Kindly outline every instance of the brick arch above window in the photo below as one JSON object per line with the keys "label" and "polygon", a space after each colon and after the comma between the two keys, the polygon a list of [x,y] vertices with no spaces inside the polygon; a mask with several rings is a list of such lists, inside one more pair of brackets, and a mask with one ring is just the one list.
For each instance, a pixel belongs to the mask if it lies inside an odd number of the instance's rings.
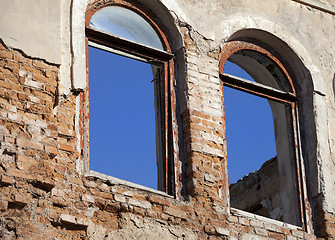
{"label": "brick arch above window", "polygon": [[[263,54],[263,56],[267,57],[269,62],[267,62],[273,66],[266,67],[271,71],[270,68],[276,68],[282,72],[282,79],[279,79],[279,81],[286,81],[287,86],[291,93],[292,97],[296,97],[296,93],[292,78],[280,60],[267,50],[257,45],[248,42],[240,41],[232,41],[225,44],[221,52],[220,56],[219,69],[220,73],[224,73],[224,66],[227,60],[233,55],[244,50],[248,50],[257,53],[249,58],[261,58]],[[262,59],[254,59],[261,63]]]}
{"label": "brick arch above window", "polygon": [[[288,223],[300,226],[308,231],[312,228],[310,220],[310,206],[308,197],[306,190],[306,184],[304,162],[302,158],[298,108],[298,100],[292,78],[281,61],[269,51],[258,45],[249,42],[239,41],[230,41],[225,44],[220,55],[219,69],[221,82],[225,86],[265,98],[269,101],[272,111],[274,120],[275,136],[281,180],[282,184],[281,189],[283,208],[286,215],[283,220]],[[227,60],[231,61],[246,71],[255,81],[255,82],[224,73],[224,67]],[[299,193],[296,197],[291,197],[293,192]],[[286,201],[289,197],[295,198],[295,200]],[[228,186],[228,182],[224,185]]]}

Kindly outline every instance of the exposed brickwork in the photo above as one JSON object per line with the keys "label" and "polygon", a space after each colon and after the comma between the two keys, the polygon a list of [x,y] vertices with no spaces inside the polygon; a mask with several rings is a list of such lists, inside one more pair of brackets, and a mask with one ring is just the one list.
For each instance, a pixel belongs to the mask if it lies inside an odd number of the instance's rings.
{"label": "exposed brickwork", "polygon": [[230,203],[231,207],[253,213],[263,216],[278,220],[283,221],[283,213],[280,192],[280,183],[277,156],[263,163],[261,168],[255,171],[250,173],[239,180],[235,183],[231,183],[229,187],[230,191]]}
{"label": "exposed brickwork", "polygon": [[328,239],[330,238],[330,239],[335,237],[335,216],[329,213],[327,213],[323,210],[319,204],[317,204],[315,208],[315,213],[317,234],[321,237]]}
{"label": "exposed brickwork", "polygon": [[[175,12],[168,4],[162,8],[174,17],[167,24],[178,24],[182,41],[172,61],[180,61],[185,67],[176,64],[176,73],[185,70],[185,79],[179,79],[179,74],[173,85],[178,91],[171,91],[171,106],[180,126],[173,122],[173,135],[179,135],[173,140],[180,148],[182,157],[175,162],[176,197],[112,180],[102,176],[84,176],[87,161],[83,147],[89,140],[81,134],[79,141],[78,132],[82,132],[89,116],[83,113],[86,92],[75,84],[78,79],[74,77],[77,70],[85,73],[85,69],[75,69],[76,63],[84,53],[76,48],[84,39],[77,40],[76,36],[84,37],[85,33],[78,31],[76,15],[84,14],[85,9],[80,10],[79,1],[62,1],[62,14],[58,14],[59,18],[68,16],[57,23],[60,27],[61,38],[62,49],[61,58],[62,67],[23,54],[0,43],[0,239],[204,239],[208,240],[225,239],[316,239],[316,236],[327,239],[335,239],[335,215],[324,210],[327,203],[323,198],[322,193],[311,196],[313,206],[313,221],[316,235],[307,233],[303,230],[272,220],[230,209],[228,183],[222,86],[218,74],[219,53],[224,42],[237,36],[239,31],[259,29],[254,35],[260,34],[263,30],[278,36],[278,41],[283,38],[290,47],[297,43],[296,54],[303,59],[314,58],[322,60],[321,64],[333,66],[327,54],[323,39],[330,40],[321,34],[332,27],[332,20],[321,12],[317,13],[322,20],[322,25],[312,14],[317,10],[299,6],[299,13],[292,1],[271,1],[262,3],[261,11],[257,12],[261,1],[255,1],[249,6],[248,2],[228,1],[223,3],[224,7],[210,9],[211,4],[218,5],[223,1],[209,1],[205,11],[199,11],[199,23],[192,28],[192,16],[187,14],[187,10],[194,11],[189,4],[196,6],[205,5],[200,1],[177,1]],[[307,60],[306,73],[321,78],[327,68],[318,68],[318,63]],[[210,33],[203,37],[203,26],[214,29],[216,23],[222,33],[212,37]],[[326,98],[333,95],[317,86],[315,91],[311,91],[315,98]],[[210,21],[211,25],[207,27],[205,12],[233,21]],[[271,26],[271,19],[262,17],[277,14],[286,21],[277,20]],[[316,108],[309,108],[317,114],[306,117],[316,119],[323,112]],[[64,78],[73,78],[72,86],[62,85]],[[311,157],[303,160],[320,163],[323,154],[318,159]],[[308,81],[307,77],[296,84],[303,88]],[[157,1],[158,5],[150,8],[153,12],[160,8],[163,1]],[[132,6],[132,1],[116,0],[112,3],[125,3]],[[58,91],[68,87],[67,96],[60,95]],[[318,25],[320,32],[313,33],[312,24]],[[228,14],[237,11],[238,20]],[[306,25],[308,31],[298,24],[299,20]],[[329,110],[328,123],[331,129],[331,112]],[[319,182],[326,182],[328,174],[324,175]],[[292,9],[292,15],[287,13],[285,5]],[[269,5],[278,5],[278,10],[271,9]],[[172,39],[173,33],[169,38],[176,44],[180,39]],[[314,35],[320,35],[318,41],[313,40]],[[179,149],[175,148],[175,156],[179,156]],[[290,30],[287,23],[297,27]],[[276,40],[273,45],[283,46]],[[310,51],[306,55],[301,49]],[[98,3],[110,4],[105,0]],[[314,173],[322,176],[323,171]],[[182,96],[178,100],[174,94]],[[305,93],[306,98],[314,98]],[[310,135],[306,132],[306,136],[310,141]],[[251,15],[254,10],[257,18]],[[315,85],[323,86],[321,81]],[[76,93],[70,93],[75,87]],[[317,121],[317,127],[323,124]],[[272,45],[264,40],[265,45]],[[37,51],[26,51],[33,54]],[[49,55],[38,55],[42,58]],[[310,47],[308,41],[314,43]],[[307,194],[312,194],[308,188]],[[330,138],[325,141],[333,142]]]}
{"label": "exposed brickwork", "polygon": [[[79,154],[76,149],[77,141],[74,128],[75,124],[76,96],[72,95],[65,99],[57,99],[58,67],[39,60],[34,60],[1,45],[0,56],[0,111],[1,166],[0,235],[16,239],[102,239],[98,236],[112,235],[127,226],[129,218],[151,219],[160,224],[158,229],[166,227],[180,231],[180,227],[197,239],[257,238],[288,239],[300,239],[309,238],[314,239],[313,235],[306,235],[303,231],[291,230],[272,224],[250,218],[227,214],[226,204],[222,197],[221,189],[223,176],[223,141],[222,118],[220,110],[213,114],[208,113],[221,103],[209,100],[208,105],[195,106],[183,116],[187,159],[187,181],[191,190],[189,200],[177,200],[173,198],[94,178],[80,176],[76,170],[76,164]],[[214,75],[214,69],[195,69],[190,65],[190,86],[200,79],[213,83],[213,90],[206,94],[218,95],[221,88],[218,80]],[[199,87],[194,93],[206,93],[207,89]],[[199,78],[195,76],[198,70]]]}
{"label": "exposed brickwork", "polygon": [[224,146],[223,112],[222,105],[222,86],[218,77],[218,63],[217,59],[206,55],[199,56],[195,42],[191,39],[190,29],[187,27],[181,27],[185,41],[186,51],[186,59],[188,66],[186,87],[188,91],[187,100],[187,110],[182,114],[184,124],[183,128],[186,157],[186,169],[187,187],[190,194],[201,202],[219,203],[227,207],[227,203],[221,196],[228,194],[225,192],[228,188],[224,186],[229,181],[225,181]]}

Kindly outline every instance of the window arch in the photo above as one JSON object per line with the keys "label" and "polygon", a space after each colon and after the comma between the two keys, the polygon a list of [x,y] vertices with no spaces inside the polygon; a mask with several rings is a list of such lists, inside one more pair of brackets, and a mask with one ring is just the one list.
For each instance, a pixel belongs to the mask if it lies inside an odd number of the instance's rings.
{"label": "window arch", "polygon": [[[239,41],[232,41],[225,44],[221,52],[219,68],[222,85],[232,88],[254,95],[264,98],[268,100],[272,111],[274,125],[278,164],[280,186],[281,206],[283,212],[281,221],[305,228],[308,216],[305,207],[307,198],[304,167],[301,150],[298,115],[298,106],[297,97],[292,78],[282,63],[271,53],[258,45],[249,42]],[[233,62],[247,72],[255,81],[255,82],[224,73],[226,61]],[[239,208],[239,206],[233,206],[232,207]]]}
{"label": "window arch", "polygon": [[[107,54],[115,54],[138,61],[143,62],[151,67],[153,75],[151,79],[146,79],[146,83],[153,83],[153,95],[154,103],[149,107],[154,107],[154,121],[155,141],[157,168],[157,189],[174,196],[174,162],[173,137],[172,130],[173,120],[171,104],[171,96],[173,92],[171,84],[174,78],[174,71],[173,56],[167,37],[157,22],[157,18],[143,6],[134,2],[128,1],[102,1],[98,0],[87,6],[85,24],[87,65],[90,60],[90,53],[91,49],[98,49]],[[90,139],[89,120],[89,86],[89,66],[87,66],[87,87],[86,93],[82,100],[82,113],[81,122],[85,133],[81,135],[81,145],[84,150],[83,154],[86,161],[85,168],[88,173],[90,170],[89,162],[90,156],[90,143],[96,139]],[[128,151],[125,151],[125,155],[131,154],[131,144],[137,144],[131,142]],[[108,161],[121,161],[124,159],[114,159],[110,156]],[[127,89],[116,89],[116,91],[122,91],[126,93]],[[139,98],[132,100],[137,103],[142,100]],[[133,87],[130,80],[127,88]],[[141,161],[134,156],[132,161]],[[109,126],[120,128],[128,126]],[[126,69],[123,71],[132,71],[132,69]],[[112,113],[113,109],[106,109]],[[135,122],[137,116],[133,116]],[[128,180],[126,176],[121,178]],[[133,163],[129,162],[128,167]],[[95,82],[90,82],[91,86]],[[106,122],[106,126],[111,125]]]}

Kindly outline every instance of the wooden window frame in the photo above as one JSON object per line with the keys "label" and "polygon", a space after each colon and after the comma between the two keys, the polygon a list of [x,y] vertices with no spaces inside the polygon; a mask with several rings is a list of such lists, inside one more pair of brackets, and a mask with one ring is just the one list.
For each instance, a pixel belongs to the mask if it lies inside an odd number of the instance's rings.
{"label": "wooden window frame", "polygon": [[[220,54],[219,69],[219,76],[221,80],[222,87],[225,86],[232,88],[276,102],[282,103],[290,107],[291,116],[290,123],[288,127],[291,128],[293,135],[294,147],[290,147],[293,149],[295,158],[295,170],[297,186],[298,206],[299,217],[302,225],[301,228],[307,232],[312,232],[313,228],[310,203],[308,197],[306,184],[305,169],[302,155],[300,135],[299,131],[298,104],[298,99],[292,79],[290,75],[282,63],[274,55],[264,48],[260,47],[261,46],[249,42],[239,41],[232,41],[225,44]],[[233,54],[243,50],[249,50],[257,52],[271,59],[279,68],[285,77],[292,90],[289,92],[280,90],[255,82],[224,73],[224,66],[227,61]],[[228,164],[226,160],[225,165],[226,175],[225,180],[224,178],[228,199],[229,197]],[[230,207],[230,201],[228,201],[228,207],[233,214],[235,210]],[[227,151],[225,157],[227,160]]]}
{"label": "wooden window frame", "polygon": [[[162,105],[154,111],[160,111],[161,120],[161,149],[157,149],[162,154],[162,167],[161,171],[163,176],[159,176],[158,190],[162,191],[172,196],[176,196],[175,170],[174,161],[175,153],[173,144],[175,135],[172,126],[175,121],[173,118],[174,91],[172,84],[174,81],[174,56],[171,52],[171,48],[166,36],[156,22],[157,18],[141,5],[135,2],[122,0],[117,2],[111,1],[109,2],[98,0],[88,5],[86,12],[85,28],[86,42],[86,66],[87,85],[86,89],[80,96],[80,111],[79,116],[80,140],[80,146],[82,150],[81,154],[84,159],[84,172],[88,173],[89,171],[89,89],[88,66],[88,47],[91,46],[104,50],[152,64],[160,66],[161,70],[161,74],[160,85],[161,87],[159,95],[162,97],[159,101]],[[107,33],[90,27],[89,23],[94,13],[103,8],[109,6],[113,6],[126,8],[136,13],[145,19],[153,28],[160,38],[165,51],[160,50],[119,37]]]}

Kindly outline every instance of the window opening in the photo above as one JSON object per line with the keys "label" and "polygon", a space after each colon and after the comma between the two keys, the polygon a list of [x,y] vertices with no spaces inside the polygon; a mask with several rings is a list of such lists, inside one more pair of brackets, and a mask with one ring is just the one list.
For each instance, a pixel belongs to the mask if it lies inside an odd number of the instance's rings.
{"label": "window opening", "polygon": [[103,8],[97,12],[93,15],[91,20],[89,26],[105,32],[112,35],[120,37],[142,44],[161,50],[164,50],[163,46],[159,37],[155,31],[145,19],[131,10],[121,7],[117,7],[113,6]]}
{"label": "window opening", "polygon": [[[233,184],[248,174],[259,169],[265,161],[273,158],[277,155],[276,148],[272,112],[268,100],[224,86],[224,93],[225,113],[226,127],[228,162],[229,183]],[[255,81],[244,70],[231,62],[227,61],[225,67],[225,72],[251,81]]]}
{"label": "window opening", "polygon": [[[166,192],[174,196],[174,175],[172,136],[171,131],[172,127],[170,99],[170,79],[173,79],[173,68],[172,55],[166,38],[156,24],[134,5],[134,11],[125,6],[119,4],[115,6],[109,6],[98,9],[92,6],[87,10],[86,29],[89,78],[90,100],[86,97],[87,107],[83,110],[88,118],[88,102],[90,102],[90,130],[86,126],[86,139],[83,146],[90,145],[91,149],[87,147],[86,152],[88,168],[112,175],[121,179],[137,183]],[[96,162],[104,161],[100,165]],[[121,72],[123,76],[117,76]]]}
{"label": "window opening", "polygon": [[89,47],[90,114],[90,168],[95,171],[153,188],[157,188],[157,177],[156,154],[154,87],[152,68],[149,64],[114,54],[94,48]]}
{"label": "window opening", "polygon": [[[274,134],[275,150],[270,150],[274,156],[266,157],[266,159],[256,159],[264,162],[260,169],[258,163],[254,166],[256,171],[250,173],[234,184],[232,180],[237,180],[229,174],[230,182],[230,203],[233,213],[235,208],[298,226],[304,227],[305,216],[303,210],[302,192],[299,149],[297,136],[298,132],[296,120],[296,99],[291,80],[289,76],[278,60],[265,50],[254,45],[241,42],[231,42],[231,50],[228,43],[227,48],[221,55],[220,68],[220,77],[224,86],[225,113],[228,154],[228,165],[229,171],[233,171],[229,165],[237,163],[240,170],[251,162],[249,151],[249,147],[254,148],[253,144],[262,132],[254,132],[243,146],[242,142],[254,128],[251,124],[246,130],[242,127],[251,123],[251,117],[247,115],[249,104],[262,106],[263,110],[257,114],[261,119],[256,120],[260,127],[257,131],[261,131],[265,128],[265,124],[259,122],[266,117],[272,119],[273,127],[267,135],[273,139]],[[245,154],[241,160],[230,155],[230,139],[235,137],[241,140],[236,147],[240,152]],[[238,129],[243,131],[243,136],[238,135],[233,129],[228,129],[231,121],[239,124]],[[247,109],[240,109],[238,101],[231,99],[233,95],[243,101]],[[244,70],[243,74],[248,74],[241,77],[241,69],[237,74],[233,69],[234,63]],[[230,120],[233,110],[239,120]],[[261,150],[266,146],[258,146]],[[263,116],[266,111],[268,116]]]}

